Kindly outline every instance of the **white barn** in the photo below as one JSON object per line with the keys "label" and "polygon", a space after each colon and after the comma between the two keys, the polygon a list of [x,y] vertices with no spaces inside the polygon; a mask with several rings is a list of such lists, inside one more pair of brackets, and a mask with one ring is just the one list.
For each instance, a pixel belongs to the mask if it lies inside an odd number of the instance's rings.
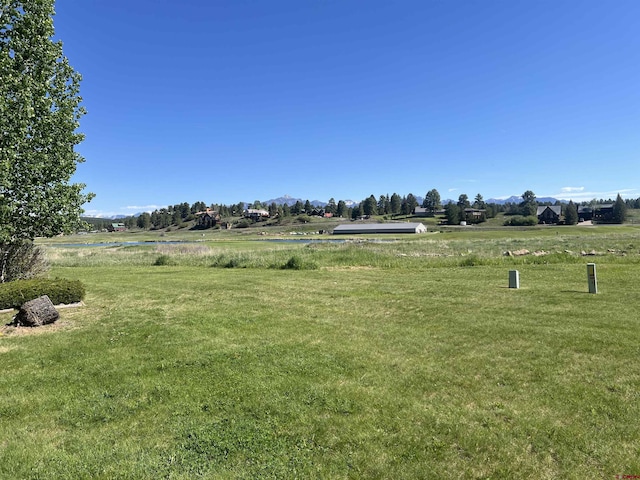
{"label": "white barn", "polygon": [[421,223],[369,223],[365,224],[351,223],[347,224],[341,224],[334,228],[333,233],[336,234],[383,234],[427,233],[427,227]]}

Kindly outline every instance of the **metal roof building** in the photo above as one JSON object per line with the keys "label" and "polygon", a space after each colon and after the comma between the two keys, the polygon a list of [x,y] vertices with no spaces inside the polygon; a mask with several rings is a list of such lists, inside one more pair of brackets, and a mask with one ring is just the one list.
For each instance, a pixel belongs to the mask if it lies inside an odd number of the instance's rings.
{"label": "metal roof building", "polygon": [[386,234],[425,233],[427,230],[426,226],[421,223],[369,223],[365,224],[351,223],[349,224],[345,223],[334,228],[333,233],[336,234],[361,234],[382,233]]}

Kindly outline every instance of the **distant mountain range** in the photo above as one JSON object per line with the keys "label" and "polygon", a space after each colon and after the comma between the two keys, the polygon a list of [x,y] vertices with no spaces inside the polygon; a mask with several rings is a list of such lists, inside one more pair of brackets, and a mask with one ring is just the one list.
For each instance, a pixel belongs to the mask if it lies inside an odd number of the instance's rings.
{"label": "distant mountain range", "polygon": [[[508,203],[513,203],[518,204],[522,202],[523,200],[521,196],[512,196],[505,199],[496,199],[492,198],[484,201],[487,203],[493,203],[501,205]],[[558,201],[565,202],[552,197],[536,197],[536,201],[539,203],[554,203]]]}
{"label": "distant mountain range", "polygon": [[[270,205],[274,203],[277,205],[285,205],[291,206],[295,205],[298,201],[304,204],[306,201],[306,199],[295,198],[288,195],[284,195],[284,196],[262,202],[263,204]],[[313,200],[309,202],[316,207],[325,207],[328,203],[317,200]],[[350,207],[359,203],[351,200],[344,200],[345,204]]]}
{"label": "distant mountain range", "polygon": [[[306,199],[295,198],[285,194],[284,196],[262,202],[268,205],[274,203],[277,205],[282,205],[286,204],[290,206],[294,205],[297,202],[305,203]],[[490,198],[484,202],[486,203],[494,203],[500,205],[511,203],[520,204],[523,200],[521,196],[513,196],[503,199]],[[537,197],[536,200],[539,203],[551,203],[553,204],[559,200],[552,197]],[[323,202],[318,200],[309,201],[314,206],[318,206],[323,207],[327,205],[327,202]],[[348,207],[352,207],[361,203],[351,200],[344,200]],[[443,206],[449,203],[456,203],[458,199],[447,199],[442,201]],[[415,196],[419,206],[422,205],[424,199],[420,196]],[[468,199],[473,202],[473,197]],[[561,200],[560,200],[562,203],[567,203]]]}

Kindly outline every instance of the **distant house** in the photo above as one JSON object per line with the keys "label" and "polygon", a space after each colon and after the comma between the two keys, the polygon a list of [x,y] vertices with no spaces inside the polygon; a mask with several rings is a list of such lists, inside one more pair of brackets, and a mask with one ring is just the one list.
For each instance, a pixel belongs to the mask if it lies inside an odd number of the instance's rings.
{"label": "distant house", "polygon": [[561,206],[537,206],[537,213],[538,223],[543,224],[556,224],[560,222],[561,214]]}
{"label": "distant house", "polygon": [[463,214],[464,212],[464,218],[467,223],[480,223],[486,221],[486,209],[465,208]]}
{"label": "distant house", "polygon": [[593,214],[593,219],[598,221],[607,222],[613,221],[614,213],[614,204],[602,204],[600,205],[596,205]]}
{"label": "distant house", "polygon": [[261,209],[248,209],[244,211],[244,215],[242,215],[246,218],[249,218],[255,221],[259,221],[270,217],[270,215],[268,211]]}
{"label": "distant house", "polygon": [[428,208],[422,207],[416,207],[414,210],[414,216],[421,217],[433,217],[437,215],[444,215],[445,213],[446,212],[442,209],[436,210],[435,211]]}
{"label": "distant house", "polygon": [[577,210],[578,214],[578,217],[580,222],[585,221],[589,221],[593,219],[593,208],[589,206],[578,206]]}
{"label": "distant house", "polygon": [[108,231],[111,232],[118,232],[125,231],[126,227],[124,223],[112,223],[107,226]]}
{"label": "distant house", "polygon": [[428,232],[426,226],[421,223],[366,223],[364,224],[355,223],[351,224],[341,224],[334,228],[333,233],[336,234],[370,234],[375,233],[379,234],[422,233]]}
{"label": "distant house", "polygon": [[197,218],[197,224],[198,228],[210,228],[216,226],[220,220],[220,216],[218,212],[213,210],[208,209],[203,212],[199,212],[196,214]]}

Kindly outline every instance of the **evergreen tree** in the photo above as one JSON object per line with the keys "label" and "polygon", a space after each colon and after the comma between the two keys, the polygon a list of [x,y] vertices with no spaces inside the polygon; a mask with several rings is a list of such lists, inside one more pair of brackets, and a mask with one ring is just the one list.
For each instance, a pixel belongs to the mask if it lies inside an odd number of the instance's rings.
{"label": "evergreen tree", "polygon": [[360,204],[358,204],[353,207],[351,211],[351,218],[353,219],[357,219],[362,216],[363,212]]}
{"label": "evergreen tree", "polygon": [[325,208],[325,211],[334,215],[336,214],[337,206],[334,197],[330,198]]}
{"label": "evergreen tree", "polygon": [[622,198],[621,198],[620,194],[618,194],[615,202],[613,208],[613,222],[621,224],[625,222],[626,218],[626,205]]}
{"label": "evergreen tree", "polygon": [[151,224],[151,217],[149,213],[148,212],[144,212],[139,215],[139,216],[137,220],[137,226],[142,229],[148,230],[150,228]]}
{"label": "evergreen tree", "polygon": [[401,213],[402,204],[402,200],[400,196],[396,193],[393,193],[390,199],[390,203],[391,213],[392,215],[396,215]]}
{"label": "evergreen tree", "polygon": [[336,215],[339,217],[347,217],[348,213],[348,209],[345,201],[341,200],[339,200],[339,201],[336,208]]}
{"label": "evergreen tree", "polygon": [[415,209],[418,205],[417,198],[410,192],[405,199],[404,197],[401,207],[401,212],[405,215],[410,215],[414,213]]}
{"label": "evergreen tree", "polygon": [[435,189],[433,189],[427,192],[423,201],[423,207],[428,209],[432,213],[434,213],[441,208],[441,198],[439,192]]}
{"label": "evergreen tree", "polygon": [[456,203],[450,202],[445,207],[445,214],[447,221],[448,225],[455,225],[459,224],[460,220],[460,209]]}
{"label": "evergreen tree", "polygon": [[522,201],[519,206],[520,214],[524,216],[535,216],[537,212],[537,207],[536,196],[532,191],[528,190],[522,194],[523,203]]}
{"label": "evergreen tree", "polygon": [[565,208],[565,224],[570,225],[574,225],[578,223],[578,214],[576,205],[570,200],[568,204]]}
{"label": "evergreen tree", "polygon": [[377,203],[375,198],[372,194],[371,196],[365,199],[362,203],[362,210],[364,215],[369,215],[369,216],[378,214],[377,213]]}
{"label": "evergreen tree", "polygon": [[468,196],[465,194],[461,194],[458,200],[457,205],[460,210],[460,211],[464,211],[465,208],[470,208],[470,202]]}

